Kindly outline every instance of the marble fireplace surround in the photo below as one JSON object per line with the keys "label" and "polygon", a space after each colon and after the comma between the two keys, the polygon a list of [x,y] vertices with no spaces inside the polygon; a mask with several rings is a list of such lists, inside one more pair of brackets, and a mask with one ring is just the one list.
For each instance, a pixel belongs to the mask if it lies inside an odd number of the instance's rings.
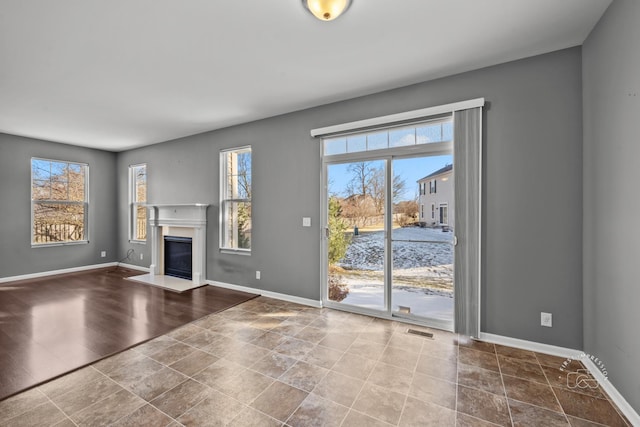
{"label": "marble fireplace surround", "polygon": [[156,276],[164,276],[163,254],[164,250],[164,235],[170,235],[192,238],[192,284],[199,286],[206,284],[206,239],[207,225],[206,212],[209,205],[197,203],[194,204],[162,204],[148,205],[149,211],[151,254],[150,274]]}

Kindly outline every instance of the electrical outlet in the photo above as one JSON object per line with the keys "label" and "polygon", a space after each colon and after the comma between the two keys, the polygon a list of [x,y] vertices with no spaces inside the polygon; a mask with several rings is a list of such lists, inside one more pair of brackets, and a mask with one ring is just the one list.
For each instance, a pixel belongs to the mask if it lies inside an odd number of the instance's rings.
{"label": "electrical outlet", "polygon": [[260,271],[256,271],[256,279],[259,280],[261,279],[261,273]]}
{"label": "electrical outlet", "polygon": [[541,326],[550,327],[552,327],[552,313],[541,312]]}
{"label": "electrical outlet", "polygon": [[311,218],[309,217],[303,217],[303,227],[311,227]]}
{"label": "electrical outlet", "polygon": [[101,256],[102,258],[106,257],[107,253],[106,251],[101,251]]}
{"label": "electrical outlet", "polygon": [[143,253],[140,253],[140,260],[143,260],[144,258],[144,257]]}

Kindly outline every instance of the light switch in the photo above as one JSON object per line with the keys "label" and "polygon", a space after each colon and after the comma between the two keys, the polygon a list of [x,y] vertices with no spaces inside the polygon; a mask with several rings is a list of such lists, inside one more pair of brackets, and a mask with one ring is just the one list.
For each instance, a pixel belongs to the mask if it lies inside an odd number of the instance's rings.
{"label": "light switch", "polygon": [[541,312],[541,326],[550,327],[552,327],[552,315],[551,313]]}
{"label": "light switch", "polygon": [[311,218],[309,217],[303,217],[303,227],[311,227]]}

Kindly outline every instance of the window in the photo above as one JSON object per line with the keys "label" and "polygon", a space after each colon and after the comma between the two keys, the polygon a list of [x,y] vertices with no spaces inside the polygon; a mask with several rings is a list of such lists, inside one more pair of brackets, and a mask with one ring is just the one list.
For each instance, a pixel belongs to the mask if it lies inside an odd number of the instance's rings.
{"label": "window", "polygon": [[386,129],[331,138],[323,139],[325,156],[385,149],[398,147],[447,142],[453,140],[453,124],[450,118],[426,121],[410,125],[403,125]]}
{"label": "window", "polygon": [[429,192],[431,194],[435,194],[436,192],[437,184],[437,180],[431,180],[429,184],[430,187]]}
{"label": "window", "polygon": [[424,204],[421,204],[420,206],[420,210],[421,214],[420,215],[421,219],[424,219]]}
{"label": "window", "polygon": [[52,245],[72,243],[86,243],[88,239],[87,234],[88,199],[88,165],[79,163],[32,158],[31,167],[32,245]]}
{"label": "window", "polygon": [[252,219],[251,204],[252,189],[251,185],[251,147],[244,147],[220,152],[221,185],[220,192],[220,249],[250,253],[251,245]]}
{"label": "window", "polygon": [[147,209],[145,205],[147,201],[147,179],[146,164],[135,165],[129,166],[129,223],[130,241],[135,242],[142,242],[146,241],[147,225]]}
{"label": "window", "polygon": [[431,205],[431,218],[432,220],[435,219],[435,205],[433,202]]}

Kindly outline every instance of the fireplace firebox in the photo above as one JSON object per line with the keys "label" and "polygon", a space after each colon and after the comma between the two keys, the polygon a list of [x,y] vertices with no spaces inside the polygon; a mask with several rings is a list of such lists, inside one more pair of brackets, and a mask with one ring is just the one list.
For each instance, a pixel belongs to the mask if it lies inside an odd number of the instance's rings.
{"label": "fireplace firebox", "polygon": [[168,236],[164,236],[164,274],[189,280],[192,280],[192,238],[188,237]]}

